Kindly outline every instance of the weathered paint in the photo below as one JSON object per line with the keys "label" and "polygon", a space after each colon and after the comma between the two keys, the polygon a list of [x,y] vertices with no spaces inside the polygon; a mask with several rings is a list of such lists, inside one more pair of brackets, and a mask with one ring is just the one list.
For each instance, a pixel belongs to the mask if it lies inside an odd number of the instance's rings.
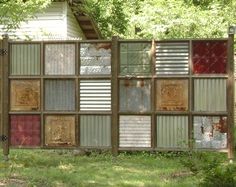
{"label": "weathered paint", "polygon": [[10,74],[13,75],[39,75],[40,73],[40,45],[38,44],[14,44],[10,45]]}
{"label": "weathered paint", "polygon": [[188,110],[188,80],[176,80],[162,79],[156,81],[156,109],[159,110],[165,110],[184,111]]}
{"label": "weathered paint", "polygon": [[75,116],[69,115],[49,115],[45,117],[45,145],[48,146],[71,146],[75,145]]}
{"label": "weathered paint", "polygon": [[194,134],[195,144],[196,148],[213,148],[218,149],[227,147],[227,119],[226,117],[212,116],[195,116],[194,119],[194,125],[193,123],[194,129]]}
{"label": "weathered paint", "polygon": [[74,80],[45,80],[45,109],[48,110],[69,110],[67,111],[75,110],[75,85]]}
{"label": "weathered paint", "polygon": [[150,75],[151,73],[151,43],[121,43],[120,46],[120,74],[123,75],[133,75],[131,74],[140,75]]}
{"label": "weathered paint", "polygon": [[226,79],[194,79],[194,110],[197,111],[208,111],[213,112],[222,111],[226,111]]}
{"label": "weathered paint", "polygon": [[21,111],[19,110],[23,111],[25,110],[28,111],[36,111],[40,110],[40,81],[38,80],[12,80],[10,83],[10,108],[13,112],[14,110]]}
{"label": "weathered paint", "polygon": [[110,116],[100,115],[81,115],[80,118],[80,146],[95,147],[107,147],[111,146],[111,118]]}
{"label": "weathered paint", "polygon": [[75,73],[75,44],[46,44],[45,47],[45,74],[48,75],[74,75]]}
{"label": "weathered paint", "polygon": [[111,109],[111,81],[109,80],[81,80],[80,83],[80,110],[83,111],[110,111]]}
{"label": "weathered paint", "polygon": [[80,74],[83,75],[101,75],[110,74],[111,72],[111,43],[86,43],[82,43],[80,46]]}
{"label": "weathered paint", "polygon": [[151,147],[151,117],[149,116],[139,116],[135,115],[137,116],[120,116],[119,122],[120,120],[119,129],[119,147]]}
{"label": "weathered paint", "polygon": [[157,147],[160,148],[187,148],[188,146],[188,116],[168,116],[164,115],[166,116],[157,116]]}
{"label": "weathered paint", "polygon": [[150,100],[151,94],[150,96],[151,87],[151,83],[149,80],[145,80],[141,79],[143,80],[120,80],[120,111],[140,112],[150,111]]}
{"label": "weathered paint", "polygon": [[40,126],[40,116],[38,115],[11,115],[10,118],[10,144],[13,146],[40,146],[41,129]]}
{"label": "weathered paint", "polygon": [[189,72],[189,43],[187,42],[166,42],[164,43],[156,43],[156,74],[188,74]]}
{"label": "weathered paint", "polygon": [[227,55],[227,42],[226,40],[224,41],[193,41],[193,60],[192,58],[193,64],[193,72],[196,74],[203,74],[226,73]]}

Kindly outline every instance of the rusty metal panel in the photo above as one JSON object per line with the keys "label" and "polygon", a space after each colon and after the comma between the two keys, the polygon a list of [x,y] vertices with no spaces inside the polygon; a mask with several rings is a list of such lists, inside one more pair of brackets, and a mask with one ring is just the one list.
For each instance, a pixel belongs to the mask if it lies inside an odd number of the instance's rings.
{"label": "rusty metal panel", "polygon": [[13,75],[39,75],[40,73],[40,44],[13,44],[11,45],[10,46],[10,74]]}
{"label": "rusty metal panel", "polygon": [[166,116],[157,116],[157,147],[160,148],[187,148],[188,146],[188,117],[186,116],[168,116],[164,115]]}
{"label": "rusty metal panel", "polygon": [[111,81],[109,80],[81,80],[80,83],[80,110],[83,111],[110,111],[111,109]]}
{"label": "rusty metal panel", "polygon": [[164,79],[160,80],[157,80],[156,83],[156,110],[167,110],[180,111],[184,111],[188,110],[188,80],[175,80]]}
{"label": "rusty metal panel", "polygon": [[202,41],[193,41],[193,60],[192,58],[193,66],[193,73],[198,74],[226,73],[227,57],[227,40],[223,41],[209,41],[206,40]]}
{"label": "rusty metal panel", "polygon": [[10,83],[10,105],[10,109],[14,111],[15,110],[19,111],[20,110],[32,111],[36,111],[40,110],[40,81],[38,80],[12,80]]}
{"label": "rusty metal panel", "polygon": [[45,80],[45,109],[48,110],[69,110],[67,111],[75,110],[75,85],[74,80]]}
{"label": "rusty metal panel", "polygon": [[164,43],[156,43],[156,74],[188,74],[189,72],[189,43],[187,42],[166,42]]}
{"label": "rusty metal panel", "polygon": [[111,146],[111,116],[103,115],[81,115],[80,118],[80,145],[83,146],[102,147],[107,147]]}
{"label": "rusty metal panel", "polygon": [[151,73],[151,57],[152,59],[151,52],[151,43],[147,43],[141,42],[139,43],[121,43],[120,46],[120,74],[123,75],[134,75],[132,74],[139,75],[150,75]]}
{"label": "rusty metal panel", "polygon": [[75,137],[75,116],[69,115],[49,115],[45,117],[45,145],[48,146],[72,146],[76,144]]}
{"label": "rusty metal panel", "polygon": [[195,116],[194,119],[194,134],[195,144],[196,148],[214,148],[216,149],[227,148],[227,117],[219,116]]}
{"label": "rusty metal panel", "polygon": [[151,117],[149,116],[120,116],[120,120],[119,118],[120,123],[119,126],[120,126],[119,131],[119,147],[151,147]]}
{"label": "rusty metal panel", "polygon": [[74,75],[75,73],[75,44],[46,44],[45,47],[45,74],[48,75]]}
{"label": "rusty metal panel", "polygon": [[40,141],[41,134],[40,119],[40,115],[11,115],[10,118],[10,144],[14,146],[40,146],[40,145],[41,139]]}
{"label": "rusty metal panel", "polygon": [[213,112],[218,111],[226,111],[226,79],[194,79],[194,110],[197,111],[209,111]]}
{"label": "rusty metal panel", "polygon": [[111,43],[82,43],[80,46],[80,74],[83,75],[101,75],[110,74],[111,72]]}
{"label": "rusty metal panel", "polygon": [[143,80],[120,80],[120,111],[140,112],[150,111],[151,107],[150,106],[150,98],[151,84],[150,80],[145,80],[141,79]]}

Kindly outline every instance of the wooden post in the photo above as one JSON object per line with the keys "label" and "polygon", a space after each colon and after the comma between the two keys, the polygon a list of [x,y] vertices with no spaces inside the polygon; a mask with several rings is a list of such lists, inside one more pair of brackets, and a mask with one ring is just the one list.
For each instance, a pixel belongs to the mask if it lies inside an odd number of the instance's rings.
{"label": "wooden post", "polygon": [[234,33],[229,33],[228,37],[227,56],[228,61],[227,68],[228,77],[227,84],[227,107],[228,117],[227,121],[228,125],[228,139],[227,137],[228,143],[228,158],[232,161],[234,157],[234,140],[233,136],[234,124]]}
{"label": "wooden post", "polygon": [[118,113],[118,105],[119,107],[118,101],[119,103],[118,94],[118,38],[119,37],[116,36],[112,37],[112,50],[111,67],[112,79],[111,83],[112,95],[112,134],[112,154],[115,156],[119,155],[118,154],[118,148],[119,132]]}

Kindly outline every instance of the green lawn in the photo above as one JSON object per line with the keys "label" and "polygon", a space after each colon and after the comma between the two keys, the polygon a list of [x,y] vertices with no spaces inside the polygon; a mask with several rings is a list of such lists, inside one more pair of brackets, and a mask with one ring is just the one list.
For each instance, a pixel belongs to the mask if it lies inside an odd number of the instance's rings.
{"label": "green lawn", "polygon": [[109,153],[104,153],[100,154],[96,153],[92,153],[88,156],[81,156],[75,155],[73,151],[59,150],[11,150],[10,157],[10,161],[4,163],[1,153],[0,170],[0,186],[44,186],[92,186],[96,187],[103,186],[179,186],[198,186],[199,179],[191,173],[189,169],[183,166],[180,161],[186,155],[169,153],[170,154],[163,154],[157,153],[153,154],[141,152],[137,153],[120,153],[118,157],[114,157]]}

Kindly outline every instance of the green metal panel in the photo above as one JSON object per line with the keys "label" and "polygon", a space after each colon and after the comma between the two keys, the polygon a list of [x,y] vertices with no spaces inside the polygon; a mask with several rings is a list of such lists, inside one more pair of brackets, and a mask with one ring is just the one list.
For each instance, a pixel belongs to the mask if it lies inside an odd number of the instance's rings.
{"label": "green metal panel", "polygon": [[38,44],[12,44],[10,47],[10,74],[13,75],[39,75],[40,73],[40,45]]}
{"label": "green metal panel", "polygon": [[157,147],[160,148],[187,148],[188,146],[188,117],[186,116],[157,116]]}
{"label": "green metal panel", "polygon": [[81,146],[94,147],[107,147],[111,146],[111,117],[107,115],[83,115],[81,116],[80,117],[80,144]]}

